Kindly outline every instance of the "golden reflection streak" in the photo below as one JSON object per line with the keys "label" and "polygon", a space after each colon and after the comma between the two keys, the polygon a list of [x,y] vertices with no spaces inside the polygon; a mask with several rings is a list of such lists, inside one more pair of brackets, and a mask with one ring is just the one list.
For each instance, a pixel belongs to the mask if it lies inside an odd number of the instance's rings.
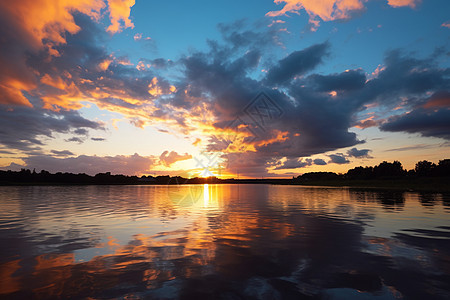
{"label": "golden reflection streak", "polygon": [[204,207],[207,207],[209,204],[210,199],[209,190],[209,186],[208,184],[204,184],[203,196],[204,202]]}

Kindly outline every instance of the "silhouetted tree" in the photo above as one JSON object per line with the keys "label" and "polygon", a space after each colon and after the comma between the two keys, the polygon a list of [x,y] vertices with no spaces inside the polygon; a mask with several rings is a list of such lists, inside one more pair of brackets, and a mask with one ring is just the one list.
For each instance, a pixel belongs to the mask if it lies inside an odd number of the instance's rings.
{"label": "silhouetted tree", "polygon": [[308,172],[310,173],[306,173],[300,176],[298,176],[298,179],[301,181],[312,181],[317,180],[315,181],[330,180],[334,180],[339,178],[340,177],[338,174],[331,172]]}
{"label": "silhouetted tree", "polygon": [[406,173],[402,165],[399,161],[394,161],[392,164],[386,161],[381,162],[379,165],[374,167],[373,171],[374,177],[379,178],[400,177],[401,177],[407,174]]}
{"label": "silhouetted tree", "polygon": [[437,176],[448,177],[450,177],[450,159],[443,159],[445,160],[440,160],[438,164],[435,169],[435,172]]}
{"label": "silhouetted tree", "polygon": [[349,170],[348,171],[345,176],[345,178],[352,179],[371,179],[374,177],[373,168],[374,167],[364,167],[360,166]]}
{"label": "silhouetted tree", "polygon": [[417,175],[422,177],[425,176],[432,176],[435,170],[436,166],[437,165],[433,163],[426,160],[424,160],[416,163],[415,167],[415,171]]}

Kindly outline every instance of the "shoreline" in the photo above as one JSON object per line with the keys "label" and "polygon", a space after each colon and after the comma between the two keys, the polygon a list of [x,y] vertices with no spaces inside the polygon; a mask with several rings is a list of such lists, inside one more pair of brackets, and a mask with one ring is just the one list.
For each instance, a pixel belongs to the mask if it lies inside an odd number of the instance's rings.
{"label": "shoreline", "polygon": [[155,183],[157,182],[129,182],[117,183],[111,182],[93,183],[63,182],[0,182],[0,186],[89,186],[122,185],[142,186],[187,185],[192,184],[196,185],[209,184],[263,184],[280,185],[322,187],[351,188],[374,189],[382,189],[397,190],[419,192],[429,192],[450,193],[450,178],[412,178],[390,179],[364,180],[347,180],[343,179],[329,180],[321,180],[301,181],[290,179],[241,179],[237,180],[219,179],[211,180],[205,179],[194,182],[187,180],[183,182]]}

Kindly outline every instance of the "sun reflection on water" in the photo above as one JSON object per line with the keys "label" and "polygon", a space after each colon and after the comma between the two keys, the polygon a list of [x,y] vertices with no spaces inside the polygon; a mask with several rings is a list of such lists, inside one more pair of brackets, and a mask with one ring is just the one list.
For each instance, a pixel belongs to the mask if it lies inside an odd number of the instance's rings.
{"label": "sun reflection on water", "polygon": [[209,186],[208,184],[204,184],[203,197],[204,203],[204,207],[208,207],[210,199],[210,195]]}
{"label": "sun reflection on water", "polygon": [[[345,269],[336,270],[336,278],[351,268],[361,272],[372,272],[372,261],[382,258],[396,264],[396,259],[412,261],[428,272],[439,270],[445,273],[448,251],[439,244],[449,238],[448,227],[449,200],[442,195],[429,196],[412,193],[284,186],[250,185],[245,186],[205,184],[195,185],[100,187],[79,187],[75,188],[45,187],[32,194],[34,198],[18,197],[17,193],[0,202],[21,204],[22,211],[14,217],[6,216],[0,217],[13,234],[17,222],[17,239],[30,245],[31,251],[4,248],[0,262],[0,297],[8,295],[15,299],[32,294],[35,298],[95,296],[101,298],[123,296],[124,285],[130,292],[130,297],[138,293],[143,297],[161,298],[159,293],[166,293],[169,286],[177,293],[189,288],[188,282],[225,276],[246,286],[262,276],[278,280],[285,278],[298,279],[296,268],[308,268],[315,274],[314,264],[332,264],[339,260],[345,263]],[[375,278],[386,277],[391,270],[380,265]],[[429,246],[431,232],[434,236],[433,249]],[[19,220],[23,215],[27,215],[26,224]],[[426,280],[426,272],[416,275]],[[418,238],[426,238],[426,243],[420,244]],[[42,209],[36,214],[36,202]],[[247,297],[247,289],[238,292]],[[323,286],[314,286],[318,293]]]}

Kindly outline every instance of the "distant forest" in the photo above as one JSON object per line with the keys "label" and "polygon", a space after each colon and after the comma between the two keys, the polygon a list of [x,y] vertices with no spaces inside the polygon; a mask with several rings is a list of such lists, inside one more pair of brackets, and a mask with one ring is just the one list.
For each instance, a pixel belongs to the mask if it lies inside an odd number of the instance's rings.
{"label": "distant forest", "polygon": [[364,167],[360,166],[349,170],[343,174],[339,174],[331,172],[312,172],[297,176],[290,179],[222,179],[214,177],[204,178],[185,178],[178,176],[136,176],[114,175],[109,172],[96,174],[94,177],[83,173],[76,174],[59,172],[54,174],[44,170],[37,172],[35,170],[23,169],[20,171],[0,171],[0,185],[67,184],[71,185],[76,184],[84,185],[121,184],[129,184],[133,185],[150,184],[168,185],[173,184],[192,184],[215,183],[262,183],[285,184],[300,184],[351,185],[358,182],[366,185],[371,182],[383,182],[388,183],[392,181],[396,182],[401,181],[412,183],[419,182],[436,183],[447,186],[450,175],[450,159],[445,159],[436,164],[425,160],[417,162],[414,169],[409,170],[405,170],[399,161],[389,162],[385,161],[373,167]]}

